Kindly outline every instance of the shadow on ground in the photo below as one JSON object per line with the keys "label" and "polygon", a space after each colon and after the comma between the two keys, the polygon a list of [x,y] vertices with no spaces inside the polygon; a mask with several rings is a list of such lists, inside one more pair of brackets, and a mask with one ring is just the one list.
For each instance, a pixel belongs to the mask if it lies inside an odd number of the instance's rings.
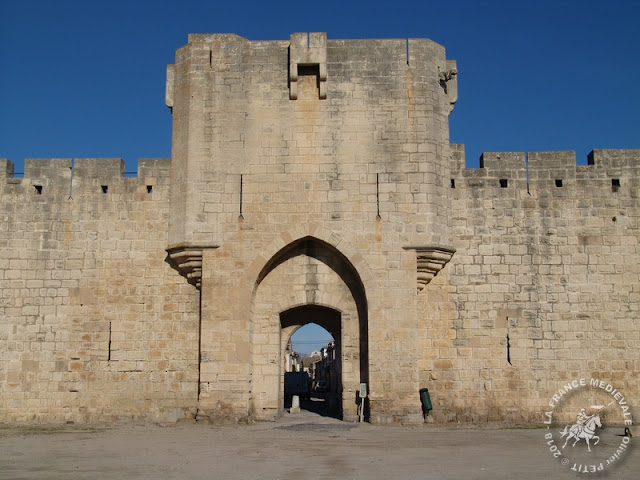
{"label": "shadow on ground", "polygon": [[[322,417],[332,418],[341,420],[339,409],[335,408],[331,408],[331,404],[335,404],[338,402],[331,402],[330,393],[313,393],[309,399],[300,399],[300,410],[315,414]],[[287,413],[291,407],[291,400],[286,400],[284,406]]]}

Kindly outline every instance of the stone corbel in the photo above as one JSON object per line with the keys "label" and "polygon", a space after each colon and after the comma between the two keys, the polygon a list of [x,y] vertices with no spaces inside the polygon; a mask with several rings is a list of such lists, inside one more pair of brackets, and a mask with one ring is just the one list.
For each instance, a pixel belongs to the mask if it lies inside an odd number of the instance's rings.
{"label": "stone corbel", "polygon": [[172,110],[174,105],[174,100],[175,78],[175,65],[168,65],[167,68],[166,79],[165,98],[165,102],[167,106]]}
{"label": "stone corbel", "polygon": [[327,71],[326,33],[322,32],[315,32],[313,33],[295,33],[290,36],[289,59],[289,81],[290,99],[295,101],[298,97],[298,87],[297,83],[300,72],[298,67],[310,67],[315,69],[318,81],[319,95],[319,99],[326,99],[327,95],[326,89]]}
{"label": "stone corbel", "polygon": [[446,66],[443,70],[438,67],[438,80],[445,94],[448,98],[449,104],[449,113],[452,112],[454,105],[457,101],[458,97],[457,78],[458,72],[455,60],[446,60]]}
{"label": "stone corbel", "polygon": [[201,286],[202,268],[202,260],[203,250],[208,249],[215,249],[219,246],[199,246],[177,245],[166,249],[172,265],[182,276],[186,278],[189,283],[195,286],[199,290]]}
{"label": "stone corbel", "polygon": [[445,266],[451,259],[456,250],[452,247],[448,247],[435,245],[429,245],[425,246],[414,246],[402,247],[407,250],[415,250],[417,258],[417,288],[419,294],[425,287]]}

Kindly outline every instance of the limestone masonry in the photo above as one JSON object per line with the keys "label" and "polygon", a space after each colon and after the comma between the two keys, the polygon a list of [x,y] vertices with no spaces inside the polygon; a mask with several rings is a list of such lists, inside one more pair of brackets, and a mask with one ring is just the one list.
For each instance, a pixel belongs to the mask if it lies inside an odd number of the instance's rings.
{"label": "limestone masonry", "polygon": [[366,418],[374,423],[422,423],[419,390],[428,387],[434,407],[428,417],[435,422],[473,422],[542,423],[551,396],[572,379],[599,378],[622,392],[637,415],[640,398],[640,150],[593,150],[586,165],[576,165],[575,152],[484,153],[479,169],[465,169],[464,147],[449,143],[448,118],[457,99],[456,62],[446,59],[443,47],[429,40],[327,40],[325,33],[295,34],[285,41],[250,41],[234,35],[191,35],[167,70],[166,102],[173,114],[172,159],[140,159],[137,177],[125,177],[121,159],[26,159],[24,178],[13,178],[13,163],[1,159],[0,278],[0,423],[92,423],[140,420],[167,422],[197,418],[229,422],[275,419],[284,412],[283,367],[285,345],[296,328],[313,321],[334,335],[341,365],[339,402],[344,420],[356,421],[360,383],[367,383]]}

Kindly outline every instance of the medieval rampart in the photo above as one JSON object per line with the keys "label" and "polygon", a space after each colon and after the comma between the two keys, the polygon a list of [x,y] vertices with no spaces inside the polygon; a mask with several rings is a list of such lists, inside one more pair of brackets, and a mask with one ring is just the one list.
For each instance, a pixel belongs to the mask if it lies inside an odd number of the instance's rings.
{"label": "medieval rampart", "polygon": [[27,159],[24,178],[11,177],[12,164],[2,159],[0,183],[2,216],[0,226],[0,283],[2,292],[0,334],[0,419],[19,422],[105,422],[136,418],[177,419],[195,411],[197,396],[197,353],[198,301],[195,288],[188,284],[166,263],[169,180],[169,159],[140,159],[137,178],[124,177],[124,163],[119,159]]}
{"label": "medieval rampart", "polygon": [[640,150],[596,150],[589,155],[588,165],[576,165],[574,152],[543,152],[525,153],[484,153],[479,169],[465,169],[462,146],[456,150],[450,185],[452,201],[451,233],[456,252],[450,263],[429,286],[420,307],[428,324],[440,327],[424,331],[421,383],[428,385],[443,411],[442,419],[461,421],[537,421],[559,383],[575,378],[592,377],[610,381],[635,403],[640,396],[636,372],[640,367],[639,333],[640,285]]}
{"label": "medieval rampart", "polygon": [[[639,264],[640,151],[595,150],[586,165],[576,165],[574,152],[517,153],[484,153],[480,169],[464,169],[463,148],[458,146],[451,169],[452,233],[457,251],[450,263],[420,296],[421,383],[429,385],[436,405],[433,416],[444,421],[534,420],[555,386],[558,372],[565,378],[590,374],[613,382],[623,391],[638,392],[638,386],[632,372],[639,370],[638,343]],[[25,161],[25,178],[12,178],[10,162],[4,161],[2,185],[2,323],[0,331],[4,417],[16,421],[104,421],[141,417],[166,419],[173,408],[175,419],[193,414],[197,403],[197,290],[184,282],[166,262],[169,163],[167,159],[140,160],[137,177],[125,177],[120,159],[48,159]],[[532,408],[521,408],[523,394]]]}
{"label": "medieval rampart", "polygon": [[574,152],[485,153],[479,169],[465,169],[463,146],[449,144],[448,117],[457,98],[455,61],[446,59],[444,48],[429,40],[327,40],[325,33],[293,34],[288,41],[253,42],[233,35],[192,35],[168,68],[166,102],[173,114],[172,159],[140,160],[137,177],[126,177],[121,159],[26,160],[24,178],[13,178],[11,163],[1,160],[0,277],[0,419],[11,422],[93,422],[144,419],[167,421],[198,417],[226,421],[276,418],[283,413],[283,351],[291,334],[306,323],[317,323],[332,331],[340,357],[340,388],[332,398],[344,420],[358,419],[356,397],[363,383],[367,392],[365,417],[372,422],[422,423],[419,389],[428,388],[435,406],[429,418],[437,422],[501,421],[541,423],[544,406],[560,383],[579,377],[595,377],[613,383],[637,409],[640,365],[640,150],[595,150],[586,165],[576,165]]}

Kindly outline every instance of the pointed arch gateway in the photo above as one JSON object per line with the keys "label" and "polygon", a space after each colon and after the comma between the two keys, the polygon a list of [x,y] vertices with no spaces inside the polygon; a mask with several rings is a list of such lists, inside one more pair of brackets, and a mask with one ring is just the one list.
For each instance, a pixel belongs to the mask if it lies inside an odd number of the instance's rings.
{"label": "pointed arch gateway", "polygon": [[327,329],[334,337],[341,367],[337,407],[344,420],[355,421],[357,417],[356,393],[361,382],[368,382],[369,373],[367,299],[363,282],[353,263],[334,245],[312,235],[307,235],[291,241],[276,252],[267,260],[258,276],[251,303],[251,413],[256,419],[271,420],[281,415],[284,409],[283,381],[284,371],[284,349],[290,337],[298,328],[309,323],[316,323]]}

